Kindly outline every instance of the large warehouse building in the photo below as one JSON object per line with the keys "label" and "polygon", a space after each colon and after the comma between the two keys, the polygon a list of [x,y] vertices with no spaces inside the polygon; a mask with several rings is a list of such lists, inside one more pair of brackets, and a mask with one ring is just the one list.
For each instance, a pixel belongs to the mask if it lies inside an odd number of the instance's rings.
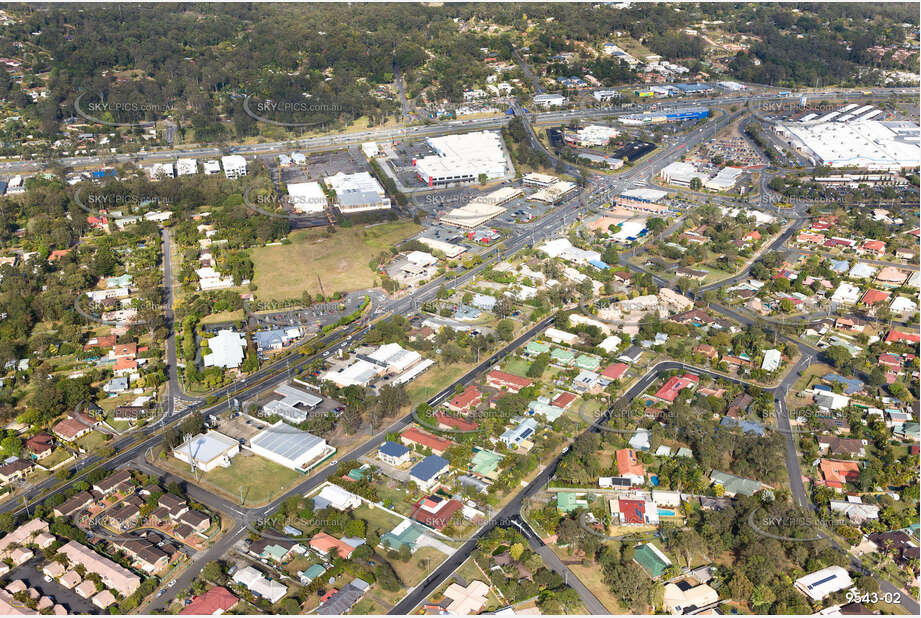
{"label": "large warehouse building", "polygon": [[475,182],[484,174],[488,180],[505,177],[507,161],[500,134],[493,131],[482,131],[469,133],[429,138],[427,142],[436,154],[423,157],[412,161],[418,177],[430,186]]}
{"label": "large warehouse building", "polygon": [[441,222],[468,229],[474,228],[505,212],[504,205],[510,201],[523,195],[522,190],[512,187],[504,187],[488,194],[479,196],[473,199],[465,206],[453,209],[442,217]]}
{"label": "large warehouse building", "polygon": [[293,183],[287,185],[289,197],[292,206],[297,212],[304,213],[316,213],[323,212],[327,206],[327,198],[322,188],[318,182],[307,182],[305,183]]}
{"label": "large warehouse building", "polygon": [[799,152],[820,164],[832,167],[855,167],[869,170],[897,172],[902,170],[916,168],[921,164],[921,146],[919,140],[921,129],[910,122],[884,122],[858,118],[850,121],[816,121],[780,123],[774,126],[774,131]]}
{"label": "large warehouse building", "polygon": [[220,466],[225,467],[229,466],[232,458],[239,453],[239,442],[214,430],[198,435],[172,449],[174,457],[186,463],[194,462],[195,467],[204,472],[208,472]]}
{"label": "large warehouse building", "polygon": [[327,451],[327,445],[325,439],[287,425],[282,420],[265,429],[250,440],[250,448],[256,454],[288,468],[300,471],[306,471],[306,466],[318,459]]}

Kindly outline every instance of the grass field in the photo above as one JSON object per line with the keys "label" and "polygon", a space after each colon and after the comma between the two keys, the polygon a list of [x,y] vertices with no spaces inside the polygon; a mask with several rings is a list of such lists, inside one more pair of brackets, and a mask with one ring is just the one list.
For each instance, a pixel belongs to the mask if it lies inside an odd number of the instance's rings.
{"label": "grass field", "polygon": [[[251,506],[263,504],[306,478],[299,473],[256,455],[242,452],[233,459],[230,468],[217,468],[209,472],[200,474],[200,484],[206,488],[210,485],[238,503],[242,492],[244,504]],[[189,474],[188,465],[168,456],[165,460],[158,460],[158,464],[170,468],[186,478]]]}
{"label": "grass field", "polygon": [[409,561],[405,562],[398,560],[392,560],[390,562],[403,584],[409,587],[417,585],[424,577],[438,566],[447,558],[444,554],[432,547],[420,547],[412,556]]}
{"label": "grass field", "polygon": [[470,370],[474,364],[464,362],[450,365],[443,366],[439,363],[433,366],[408,385],[406,390],[413,407],[435,395],[447,386]]}
{"label": "grass field", "polygon": [[377,276],[368,265],[372,258],[419,231],[422,226],[406,221],[348,228],[339,227],[334,234],[328,236],[325,229],[298,230],[289,234],[290,244],[254,248],[250,252],[255,268],[254,282],[257,287],[257,296],[262,300],[275,300],[301,297],[305,289],[314,295],[321,293],[318,274],[327,295],[337,292],[373,287]]}
{"label": "grass field", "polygon": [[527,360],[519,357],[512,357],[507,363],[504,369],[507,372],[522,377],[526,377],[530,364]]}

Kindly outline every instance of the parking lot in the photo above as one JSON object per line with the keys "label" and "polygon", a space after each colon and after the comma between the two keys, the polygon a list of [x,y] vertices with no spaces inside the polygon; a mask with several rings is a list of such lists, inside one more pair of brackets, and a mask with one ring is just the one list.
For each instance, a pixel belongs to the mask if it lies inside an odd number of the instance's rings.
{"label": "parking lot", "polygon": [[219,417],[218,424],[216,430],[221,433],[239,441],[242,440],[249,444],[250,439],[264,429],[268,424],[263,421],[249,417],[241,413],[231,412],[229,417]]}
{"label": "parking lot", "polygon": [[307,181],[318,181],[338,173],[348,174],[369,171],[369,167],[361,152],[356,148],[350,148],[346,150],[338,150],[313,154],[308,157],[305,172]]}
{"label": "parking lot", "polygon": [[387,167],[390,174],[398,178],[401,184],[406,187],[423,187],[427,186],[416,175],[413,165],[413,160],[426,156],[435,154],[431,147],[423,140],[414,142],[396,142],[393,147],[385,150],[387,157],[381,164]]}
{"label": "parking lot", "polygon": [[57,603],[65,607],[70,614],[98,614],[103,613],[90,600],[81,598],[74,590],[69,590],[54,580],[46,582],[45,577],[39,570],[47,561],[40,555],[26,562],[7,574],[6,579],[12,581],[18,579],[23,581],[26,586],[34,588],[42,594],[50,597]]}

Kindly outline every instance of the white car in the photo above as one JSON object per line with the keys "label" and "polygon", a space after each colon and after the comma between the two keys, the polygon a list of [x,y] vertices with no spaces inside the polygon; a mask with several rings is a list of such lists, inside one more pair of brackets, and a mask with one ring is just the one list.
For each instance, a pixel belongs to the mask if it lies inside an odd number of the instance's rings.
{"label": "white car", "polygon": [[329,464],[329,466],[334,466],[338,464],[338,460],[331,460]]}
{"label": "white car", "polygon": [[169,588],[173,587],[176,583],[176,582],[175,578],[174,580],[171,580],[167,585],[168,589]]}

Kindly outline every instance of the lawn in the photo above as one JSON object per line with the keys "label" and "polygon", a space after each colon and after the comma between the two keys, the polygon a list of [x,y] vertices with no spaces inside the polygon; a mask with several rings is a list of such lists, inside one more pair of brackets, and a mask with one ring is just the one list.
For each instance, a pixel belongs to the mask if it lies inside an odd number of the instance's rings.
{"label": "lawn", "polygon": [[520,357],[512,357],[507,363],[504,370],[509,373],[522,377],[527,377],[527,372],[531,363]]}
{"label": "lawn", "polygon": [[443,366],[437,363],[408,385],[406,390],[413,407],[429,399],[463,375],[472,368],[472,364],[464,362]]}
{"label": "lawn", "polygon": [[[626,609],[621,607],[618,599],[611,591],[610,587],[603,582],[603,572],[596,564],[588,567],[584,566],[578,561],[568,565],[573,574],[592,592],[605,607],[610,612],[614,614],[622,614],[629,613]],[[557,550],[556,553],[565,561],[573,560],[571,558],[567,559],[563,550]]]}
{"label": "lawn", "polygon": [[[306,478],[304,475],[246,451],[233,458],[231,466],[227,468],[219,467],[212,471],[200,474],[199,484],[207,489],[209,485],[239,503],[242,494],[245,506],[257,506],[265,503]],[[185,477],[189,476],[188,466],[176,459],[168,457],[165,464]]]}
{"label": "lawn", "polygon": [[104,434],[96,431],[91,431],[91,432],[76,440],[76,443],[82,448],[88,452],[92,452],[102,447],[106,442]]}
{"label": "lawn", "polygon": [[368,524],[368,530],[380,530],[382,534],[393,529],[401,520],[397,517],[380,508],[371,508],[365,504],[354,510],[353,514],[356,518],[365,520]]}
{"label": "lawn", "polygon": [[321,293],[320,280],[325,294],[373,287],[378,277],[368,265],[372,258],[418,232],[422,227],[408,221],[347,228],[338,227],[331,236],[323,229],[294,230],[289,236],[291,243],[257,248],[250,251],[255,270],[254,282],[259,300],[277,300],[301,297],[305,290],[314,295]]}
{"label": "lawn", "polygon": [[447,558],[444,554],[432,547],[420,547],[406,563],[399,560],[391,560],[390,563],[405,586],[410,587],[417,585],[427,574],[431,572]]}
{"label": "lawn", "polygon": [[65,449],[60,447],[54,450],[52,454],[41,460],[38,462],[44,467],[50,469],[71,457],[71,453]]}

